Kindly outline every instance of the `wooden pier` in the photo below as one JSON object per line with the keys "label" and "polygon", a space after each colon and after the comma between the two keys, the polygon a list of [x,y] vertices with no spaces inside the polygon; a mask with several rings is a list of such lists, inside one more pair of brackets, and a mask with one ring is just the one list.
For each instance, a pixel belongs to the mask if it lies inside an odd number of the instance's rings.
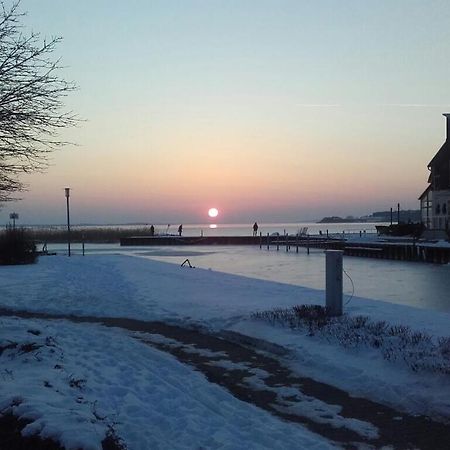
{"label": "wooden pier", "polygon": [[202,236],[195,237],[191,236],[138,236],[134,237],[120,238],[120,246],[173,246],[196,245],[258,245],[260,241],[260,237],[256,236],[210,236],[206,237]]}
{"label": "wooden pier", "polygon": [[440,247],[423,243],[374,243],[361,245],[356,243],[346,243],[343,249],[344,255],[405,261],[415,261],[442,264],[448,264],[450,261],[450,247]]}
{"label": "wooden pier", "polygon": [[120,239],[120,246],[177,246],[204,245],[209,246],[250,245],[257,246],[261,249],[282,251],[298,253],[303,247],[309,255],[309,249],[325,249],[342,250],[346,256],[373,258],[406,261],[416,261],[443,264],[450,263],[450,247],[440,247],[424,242],[409,240],[404,240],[400,242],[350,242],[343,239],[329,238],[318,236],[259,235],[261,236],[202,236],[198,237],[188,236],[150,236],[128,237]]}

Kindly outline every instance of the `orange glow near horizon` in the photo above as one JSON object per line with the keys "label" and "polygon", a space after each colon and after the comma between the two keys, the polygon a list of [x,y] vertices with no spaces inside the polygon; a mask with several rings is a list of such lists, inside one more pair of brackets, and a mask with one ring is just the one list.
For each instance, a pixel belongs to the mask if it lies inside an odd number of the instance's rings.
{"label": "orange glow near horizon", "polygon": [[[219,216],[221,222],[267,220],[275,216],[277,221],[287,216],[301,219],[305,217],[321,218],[326,215],[369,213],[378,208],[388,208],[398,198],[403,203],[402,198],[414,198],[413,193],[420,192],[427,169],[419,165],[413,170],[399,171],[400,162],[405,160],[404,154],[392,154],[389,166],[379,157],[380,149],[376,142],[365,143],[366,152],[353,158],[348,150],[354,143],[341,139],[332,143],[324,138],[316,139],[312,135],[284,137],[279,137],[269,128],[265,130],[264,140],[258,135],[252,136],[236,127],[231,132],[225,128],[205,131],[194,137],[181,128],[176,135],[165,135],[160,131],[147,139],[142,138],[132,149],[128,141],[105,141],[92,153],[85,151],[83,171],[79,170],[80,151],[55,153],[55,164],[49,168],[46,175],[34,174],[29,177],[30,191],[21,203],[23,218],[32,223],[34,218],[27,219],[26,211],[39,206],[40,215],[50,222],[62,222],[64,218],[63,186],[71,186],[71,206],[75,220],[92,222],[173,221],[184,223],[198,223]],[[217,215],[210,215],[211,205],[221,205]],[[105,154],[108,154],[108,170],[98,170],[104,166]],[[126,165],[121,148],[127,148]],[[218,140],[213,131],[224,138]],[[157,148],[155,152],[147,151],[152,147]],[[148,171],[155,166],[157,170]]]}

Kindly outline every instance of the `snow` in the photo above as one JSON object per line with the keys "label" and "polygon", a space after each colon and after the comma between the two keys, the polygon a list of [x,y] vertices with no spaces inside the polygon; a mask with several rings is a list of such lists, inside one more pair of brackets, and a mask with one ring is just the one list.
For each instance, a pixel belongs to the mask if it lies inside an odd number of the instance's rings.
{"label": "snow", "polygon": [[233,330],[277,343],[290,349],[290,366],[303,375],[335,386],[352,393],[352,395],[369,398],[415,414],[425,414],[433,417],[447,420],[450,416],[450,380],[445,376],[427,373],[415,373],[399,364],[385,361],[380,355],[373,351],[353,349],[345,349],[337,347],[321,340],[317,340],[288,329],[273,328],[258,322],[243,322],[234,326]]}
{"label": "snow", "polygon": [[46,321],[10,318],[1,320],[2,335],[20,346],[32,342],[41,347],[38,353],[24,353],[17,349],[8,349],[3,352],[0,390],[3,408],[20,399],[21,403],[12,408],[15,414],[34,421],[24,429],[25,434],[38,432],[42,436],[57,439],[69,449],[99,449],[109,426],[114,426],[116,432],[126,443],[129,449],[148,449],[215,448],[234,449],[263,448],[267,449],[304,448],[331,448],[326,441],[301,428],[292,426],[249,404],[239,401],[226,391],[206,381],[203,376],[178,362],[173,358],[134,339],[119,330],[87,324],[72,324],[61,321]]}
{"label": "snow", "polygon": [[[1,355],[0,385],[2,410],[15,401],[14,413],[34,420],[25,430],[56,438],[68,448],[97,448],[111,425],[130,449],[161,448],[330,448],[330,443],[296,424],[287,423],[249,404],[242,402],[172,357],[147,345],[146,341],[175,345],[171,340],[157,334],[133,333],[93,324],[74,324],[64,320],[22,319],[1,317],[0,347],[16,344],[15,348],[6,348]],[[347,349],[291,329],[273,326],[250,318],[252,313],[277,307],[288,307],[299,304],[324,304],[324,294],[322,290],[250,278],[203,269],[192,269],[143,257],[106,254],[69,257],[61,256],[41,257],[36,265],[0,267],[0,306],[17,310],[104,317],[122,317],[202,326],[214,331],[229,330],[280,345],[290,350],[285,361],[299,373],[346,390],[357,396],[364,396],[412,413],[422,413],[445,419],[450,418],[450,380],[441,375],[412,371],[400,363],[386,361],[377,352],[366,349]],[[354,297],[345,308],[347,315],[368,315],[372,319],[410,326],[414,330],[425,331],[434,337],[447,336],[450,314],[358,297]],[[370,437],[377,433],[370,424],[355,421],[345,425]],[[329,409],[313,400],[309,404],[311,417],[316,418]],[[220,359],[226,354],[187,346],[188,351]],[[252,371],[254,384],[267,375],[264,371]],[[345,420],[336,410],[332,416],[337,427]],[[211,363],[233,369],[231,362],[218,359]],[[32,343],[39,347],[31,352],[21,351],[23,345]],[[289,396],[281,385],[276,390],[277,396]],[[286,410],[297,407],[286,402]]]}

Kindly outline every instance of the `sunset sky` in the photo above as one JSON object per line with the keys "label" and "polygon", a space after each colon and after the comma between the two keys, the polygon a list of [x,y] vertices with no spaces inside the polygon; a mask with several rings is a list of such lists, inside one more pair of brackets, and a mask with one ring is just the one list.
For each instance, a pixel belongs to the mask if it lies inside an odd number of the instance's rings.
{"label": "sunset sky", "polygon": [[76,82],[80,89],[67,99],[67,105],[85,119],[78,128],[66,131],[62,138],[78,143],[55,154],[48,172],[22,178],[30,186],[20,202],[7,204],[0,211],[0,223],[6,223],[11,210],[20,213],[20,223],[65,223],[64,186],[70,186],[73,223],[206,223],[209,207],[219,208],[218,222],[308,221],[328,215],[360,215],[393,207],[418,208],[417,196],[426,188],[427,164],[445,140],[445,120],[441,113],[450,112],[450,2],[446,0],[319,0],[313,1],[217,0],[132,0],[119,2],[107,0],[22,0],[21,8],[29,14],[24,20],[26,27],[48,37],[58,35],[65,37],[57,52],[66,68],[61,75]]}

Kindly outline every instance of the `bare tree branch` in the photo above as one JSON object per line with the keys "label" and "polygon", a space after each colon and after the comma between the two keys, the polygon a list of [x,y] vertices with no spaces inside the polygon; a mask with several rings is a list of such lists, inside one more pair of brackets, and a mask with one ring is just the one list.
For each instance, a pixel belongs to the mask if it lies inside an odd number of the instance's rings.
{"label": "bare tree branch", "polygon": [[62,39],[57,37],[41,41],[39,33],[32,33],[26,36],[22,32],[20,19],[24,14],[18,12],[20,0],[13,3],[9,8],[5,6],[4,2],[0,2],[0,203],[11,200],[14,194],[24,189],[24,185],[20,180],[20,174],[41,171],[47,167],[49,153],[66,144],[59,137],[59,132],[65,128],[74,125],[79,121],[73,112],[64,110],[64,98],[77,87],[59,76],[60,61],[51,59],[53,52]]}

